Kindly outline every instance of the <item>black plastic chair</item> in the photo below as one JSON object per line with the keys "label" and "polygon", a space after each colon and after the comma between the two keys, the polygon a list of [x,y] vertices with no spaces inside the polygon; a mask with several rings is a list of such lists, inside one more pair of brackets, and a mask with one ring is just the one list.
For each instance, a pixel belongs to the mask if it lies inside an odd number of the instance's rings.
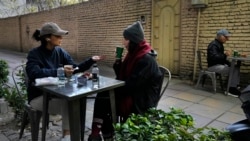
{"label": "black plastic chair", "polygon": [[[42,112],[34,109],[26,102],[24,106],[24,110],[22,120],[21,127],[19,135],[19,139],[21,139],[25,128],[30,122],[31,130],[32,141],[36,141],[38,140],[39,130],[39,125],[42,114]],[[23,93],[22,93],[18,84],[19,82],[20,84],[20,75],[18,78],[17,75],[18,74],[22,73],[25,80],[25,84],[27,88],[28,85],[28,82],[29,80],[26,73],[25,68],[25,63],[14,68],[12,72],[12,77],[17,91],[20,97],[22,97]]]}
{"label": "black plastic chair", "polygon": [[214,91],[215,94],[216,92],[216,86],[217,84],[216,79],[218,78],[220,82],[221,88],[223,91],[224,89],[223,84],[222,75],[211,71],[206,70],[208,69],[203,69],[202,64],[201,53],[202,53],[199,49],[197,52],[197,56],[199,67],[200,70],[198,79],[195,87],[198,88],[199,85],[202,78],[202,88],[204,85],[205,81],[208,75],[211,79]]}
{"label": "black plastic chair", "polygon": [[161,70],[163,77],[162,75],[162,80],[160,80],[162,84],[160,89],[161,89],[160,93],[160,97],[158,102],[157,103],[156,107],[157,107],[159,102],[165,91],[168,86],[171,79],[171,72],[169,71],[170,70],[162,66],[159,66],[160,72]]}

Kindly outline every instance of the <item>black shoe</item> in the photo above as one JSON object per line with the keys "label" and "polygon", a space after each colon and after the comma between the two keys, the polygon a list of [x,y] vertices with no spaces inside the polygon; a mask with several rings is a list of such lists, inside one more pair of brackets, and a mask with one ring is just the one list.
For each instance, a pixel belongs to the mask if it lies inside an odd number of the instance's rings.
{"label": "black shoe", "polygon": [[102,139],[101,135],[95,136],[89,135],[88,140],[89,141],[102,141]]}
{"label": "black shoe", "polygon": [[239,97],[241,93],[236,87],[231,87],[230,86],[228,95],[234,96],[235,97]]}

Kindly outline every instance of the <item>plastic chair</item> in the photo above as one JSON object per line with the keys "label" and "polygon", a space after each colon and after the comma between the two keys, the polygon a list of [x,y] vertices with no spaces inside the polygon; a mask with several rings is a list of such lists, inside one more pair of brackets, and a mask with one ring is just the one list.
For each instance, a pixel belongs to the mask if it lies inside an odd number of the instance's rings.
{"label": "plastic chair", "polygon": [[[42,114],[42,112],[34,109],[26,102],[24,106],[24,110],[22,120],[21,127],[19,135],[19,139],[21,139],[23,134],[23,132],[27,124],[30,123],[31,129],[31,131],[32,141],[36,141],[38,140],[39,130],[39,125]],[[16,76],[18,72],[20,75],[20,73],[24,75],[25,83],[26,87],[28,86],[28,82],[29,80],[25,70],[25,63],[14,68],[12,72],[12,77],[17,91],[20,97],[22,97],[23,93],[21,91],[19,85],[18,87],[18,83],[20,83],[20,78],[19,78]]]}
{"label": "plastic chair", "polygon": [[161,82],[162,84],[160,88],[161,89],[160,93],[160,97],[158,102],[157,103],[156,107],[157,107],[159,102],[165,91],[168,86],[171,79],[171,72],[169,71],[170,70],[162,66],[159,66],[159,68],[163,75]]}
{"label": "plastic chair", "polygon": [[196,86],[195,86],[197,89],[200,83],[200,80],[203,79],[202,82],[202,88],[204,85],[205,81],[208,75],[211,78],[214,91],[215,94],[216,92],[216,85],[217,85],[216,81],[217,77],[218,77],[220,81],[221,89],[224,90],[223,84],[222,75],[211,71],[209,71],[205,69],[203,69],[202,65],[201,56],[201,52],[199,49],[197,52],[197,56],[199,67],[200,70],[199,75]]}

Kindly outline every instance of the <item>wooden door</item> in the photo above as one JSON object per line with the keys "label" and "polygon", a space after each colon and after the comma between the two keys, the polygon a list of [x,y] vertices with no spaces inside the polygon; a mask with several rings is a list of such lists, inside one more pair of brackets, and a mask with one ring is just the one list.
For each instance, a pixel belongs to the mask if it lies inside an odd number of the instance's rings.
{"label": "wooden door", "polygon": [[153,28],[152,35],[152,44],[153,48],[158,52],[157,62],[161,65],[168,68],[173,74],[178,74],[179,72],[179,34],[180,24],[179,20],[180,16],[180,0],[154,0],[153,3],[152,30]]}

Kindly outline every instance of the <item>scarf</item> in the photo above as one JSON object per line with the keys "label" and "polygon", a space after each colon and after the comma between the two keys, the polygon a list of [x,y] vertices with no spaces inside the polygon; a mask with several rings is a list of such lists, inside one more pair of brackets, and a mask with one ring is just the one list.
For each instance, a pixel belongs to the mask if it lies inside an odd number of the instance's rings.
{"label": "scarf", "polygon": [[133,52],[128,52],[122,64],[120,72],[118,76],[118,79],[121,80],[126,80],[126,78],[130,77],[132,72],[136,65],[139,60],[146,54],[150,52],[151,48],[151,47],[144,39],[143,41],[139,43],[139,44]]}

